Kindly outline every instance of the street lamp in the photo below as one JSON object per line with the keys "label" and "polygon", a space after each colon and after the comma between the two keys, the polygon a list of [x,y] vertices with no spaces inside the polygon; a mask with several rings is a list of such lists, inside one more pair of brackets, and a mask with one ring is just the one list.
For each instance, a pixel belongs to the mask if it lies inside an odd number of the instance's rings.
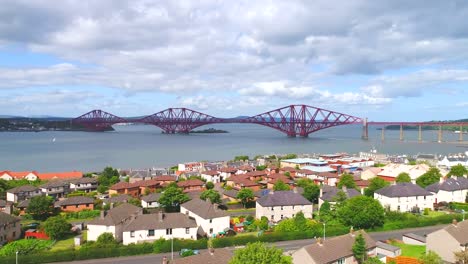
{"label": "street lamp", "polygon": [[463,215],[463,222],[465,219],[465,211],[463,208],[461,211]]}
{"label": "street lamp", "polygon": [[323,228],[324,226],[323,235],[323,239],[325,242],[326,234],[326,224],[327,223],[323,222]]}
{"label": "street lamp", "polygon": [[171,261],[172,263],[174,258],[173,245],[173,235],[171,235]]}
{"label": "street lamp", "polygon": [[16,251],[16,264],[18,264],[18,255],[19,251]]}

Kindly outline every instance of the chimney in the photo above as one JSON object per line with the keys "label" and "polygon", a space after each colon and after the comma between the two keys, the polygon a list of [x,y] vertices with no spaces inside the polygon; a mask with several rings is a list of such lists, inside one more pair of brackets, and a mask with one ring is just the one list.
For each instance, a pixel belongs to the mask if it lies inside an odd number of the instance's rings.
{"label": "chimney", "polygon": [[162,264],[168,264],[168,260],[166,256],[164,256],[162,260]]}
{"label": "chimney", "polygon": [[354,235],[354,230],[352,226],[350,229],[350,234],[353,238],[355,234]]}
{"label": "chimney", "polygon": [[439,183],[442,184],[444,181],[444,177],[440,177],[439,179]]}
{"label": "chimney", "polygon": [[323,195],[323,186],[321,186],[320,191],[319,197],[322,197]]}
{"label": "chimney", "polygon": [[100,213],[100,219],[104,219],[105,215],[105,211],[103,210],[101,210]]}
{"label": "chimney", "polygon": [[453,218],[452,223],[456,228],[458,223],[457,221],[458,220],[454,219]]}
{"label": "chimney", "polygon": [[320,236],[319,239],[318,237],[316,241],[319,246],[323,246],[322,239]]}
{"label": "chimney", "polygon": [[159,211],[158,214],[158,218],[160,222],[163,222],[164,216],[164,215],[162,211]]}

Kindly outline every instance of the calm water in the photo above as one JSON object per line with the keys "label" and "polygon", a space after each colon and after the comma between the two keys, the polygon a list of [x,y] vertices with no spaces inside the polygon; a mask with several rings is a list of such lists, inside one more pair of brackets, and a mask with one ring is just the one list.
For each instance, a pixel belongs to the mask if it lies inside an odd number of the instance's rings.
{"label": "calm water", "polygon": [[[226,134],[209,134],[171,135],[161,134],[161,130],[152,126],[115,126],[117,131],[101,133],[85,132],[11,132],[0,133],[0,170],[30,170],[49,171],[72,170],[97,171],[108,165],[120,168],[140,168],[170,166],[180,162],[204,160],[218,160],[231,159],[237,155],[245,154],[251,156],[259,154],[290,153],[330,153],[341,152],[356,153],[360,151],[367,151],[374,147],[380,152],[399,154],[433,153],[444,154],[468,151],[467,144],[460,148],[461,143],[437,143],[437,131],[423,131],[424,143],[417,143],[417,131],[405,131],[405,142],[399,142],[399,131],[386,131],[386,142],[380,142],[380,131],[370,127],[370,141],[361,141],[361,126],[345,126],[332,128],[311,134],[309,138],[289,138],[280,132],[269,128],[250,124],[222,124],[206,126],[201,129],[211,127],[231,131]],[[443,140],[456,141],[459,136],[445,131]]]}

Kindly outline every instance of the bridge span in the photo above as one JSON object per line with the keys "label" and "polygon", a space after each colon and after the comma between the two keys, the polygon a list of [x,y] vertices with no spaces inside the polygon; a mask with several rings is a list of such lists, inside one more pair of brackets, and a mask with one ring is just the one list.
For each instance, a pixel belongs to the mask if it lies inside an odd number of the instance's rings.
{"label": "bridge span", "polygon": [[[363,125],[362,139],[368,139],[368,126],[382,126],[382,141],[385,137],[385,127],[389,125],[400,125],[400,139],[403,140],[403,130],[404,126],[419,126],[419,140],[422,141],[422,126],[439,126],[439,142],[442,138],[442,126],[459,126],[461,131],[463,131],[463,127],[468,126],[468,122],[368,122],[367,118],[363,118],[316,107],[305,105],[290,105],[277,109],[253,116],[244,118],[219,118],[193,110],[186,108],[169,108],[153,114],[139,118],[123,118],[101,110],[95,110],[91,111],[71,120],[72,124],[84,127],[87,131],[108,131],[114,124],[121,123],[137,123],[150,124],[161,128],[166,133],[188,133],[194,129],[204,125],[220,123],[246,123],[262,125],[275,129],[284,133],[290,137],[294,137],[298,136],[305,137],[314,132],[328,128],[343,125],[359,124]],[[460,133],[460,141],[463,141],[463,133]]]}

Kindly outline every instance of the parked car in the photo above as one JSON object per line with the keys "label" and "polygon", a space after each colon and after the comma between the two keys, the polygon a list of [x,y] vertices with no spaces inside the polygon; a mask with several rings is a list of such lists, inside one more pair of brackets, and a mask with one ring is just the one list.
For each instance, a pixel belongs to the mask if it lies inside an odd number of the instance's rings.
{"label": "parked car", "polygon": [[[199,250],[195,250],[189,249],[183,248],[185,249],[181,249],[181,251],[179,253],[180,256],[184,256],[197,255],[199,254]],[[193,254],[188,253],[190,252]]]}

